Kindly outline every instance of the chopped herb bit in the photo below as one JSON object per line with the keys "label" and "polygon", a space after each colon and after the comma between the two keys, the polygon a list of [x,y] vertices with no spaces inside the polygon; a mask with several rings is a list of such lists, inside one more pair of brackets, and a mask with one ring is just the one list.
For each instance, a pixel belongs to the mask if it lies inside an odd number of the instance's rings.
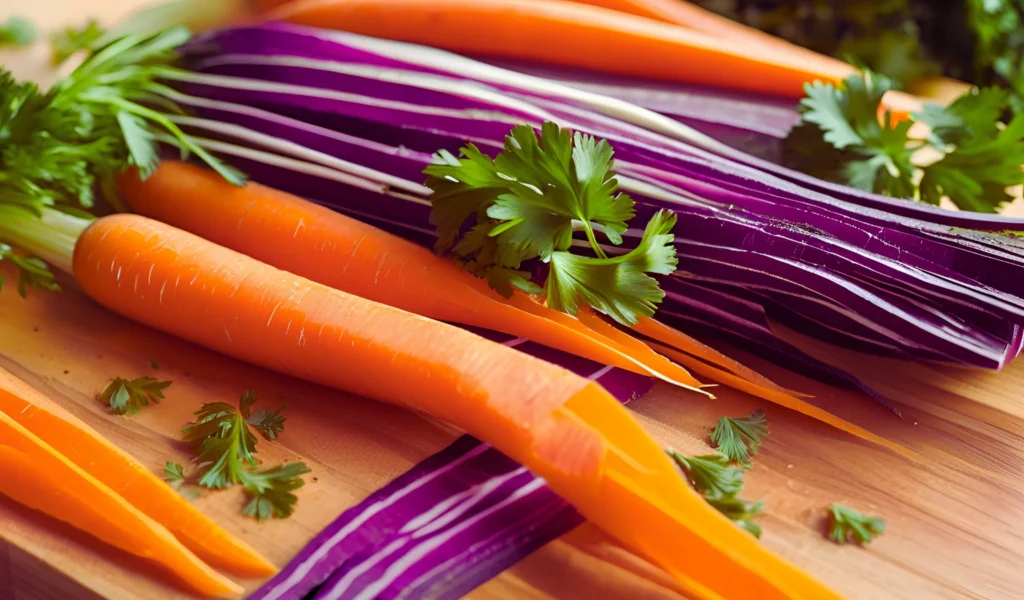
{"label": "chopped herb bit", "polygon": [[[490,286],[508,297],[517,288],[533,295],[545,291],[548,306],[575,315],[581,302],[629,326],[652,314],[664,295],[652,274],[670,275],[677,265],[671,230],[676,221],[671,212],[661,211],[650,220],[636,249],[609,257],[599,235],[610,245],[620,245],[628,223],[635,215],[633,199],[618,190],[618,182],[612,172],[612,147],[604,140],[558,128],[557,124],[545,122],[539,138],[531,126],[516,126],[506,138],[504,150],[492,160],[471,143],[463,147],[461,159],[441,150],[424,172],[433,191],[431,219],[438,232],[437,252],[452,254],[456,263],[489,282]],[[550,266],[543,289],[532,281],[522,263],[536,258]],[[593,256],[570,253],[574,232],[585,237]]]}
{"label": "chopped herb bit", "polygon": [[[52,291],[59,291],[60,287],[56,282],[53,274],[44,261],[34,257],[18,256],[11,246],[0,242],[0,262],[7,261],[16,267],[18,271],[18,281],[17,288],[19,295],[23,298],[27,297],[27,288],[32,287]],[[2,289],[4,281],[0,275],[0,289]]]}
{"label": "chopped herb bit", "polygon": [[741,527],[756,537],[760,537],[762,528],[750,519],[764,509],[761,501],[751,503],[739,498],[744,482],[745,469],[731,463],[725,456],[716,455],[685,456],[672,450],[666,451],[688,477],[694,487],[710,505]]}
{"label": "chopped herb bit", "polygon": [[181,464],[168,461],[164,467],[164,478],[170,485],[178,490],[185,481],[185,477],[183,472],[183,468]]}
{"label": "chopped herb bit", "polygon": [[[1024,182],[1024,116],[1019,116],[1004,125],[998,119],[1011,110],[1012,98],[1007,91],[996,89],[971,90],[946,107],[927,105],[908,119],[897,124],[888,109],[881,109],[882,96],[893,87],[892,82],[882,75],[866,71],[861,75],[851,75],[838,86],[817,82],[805,85],[806,96],[800,103],[801,123],[793,129],[785,142],[786,161],[790,166],[821,178],[894,197],[913,199],[937,205],[947,197],[961,209],[992,213],[1011,198],[1006,189]],[[908,133],[915,122],[925,123],[933,130],[926,140],[911,139]],[[923,148],[940,157],[925,164],[913,162]]]}
{"label": "chopped herb bit", "polygon": [[164,399],[164,390],[173,383],[169,381],[160,381],[153,377],[140,377],[133,380],[118,377],[111,381],[101,393],[99,397],[100,401],[109,406],[112,413],[122,415],[133,413],[143,406],[147,406],[151,403],[159,403],[159,400]]}
{"label": "chopped herb bit", "polygon": [[850,541],[861,544],[869,543],[876,536],[884,533],[886,526],[885,521],[879,518],[865,515],[843,505],[833,503],[829,508],[829,538],[837,544],[844,544]]}
{"label": "chopped herb bit", "polygon": [[0,26],[0,46],[25,46],[30,44],[35,40],[37,33],[36,29],[32,22],[22,17],[17,16],[13,16]]}
{"label": "chopped herb bit", "polygon": [[252,497],[244,512],[259,519],[290,516],[297,498],[292,492],[303,485],[302,475],[311,471],[304,463],[293,463],[260,471],[252,470],[257,464],[255,457],[257,438],[248,427],[252,424],[267,440],[274,440],[283,430],[284,418],[279,411],[251,410],[252,405],[258,400],[253,390],[247,390],[240,399],[238,410],[226,403],[211,403],[203,405],[196,413],[197,421],[182,430],[185,438],[197,453],[200,464],[205,471],[198,482],[201,486],[220,489],[236,484],[242,485]]}
{"label": "chopped herb bit", "polygon": [[311,471],[304,463],[298,462],[260,471],[247,471],[243,483],[246,490],[252,497],[244,509],[244,513],[259,520],[265,520],[272,517],[285,518],[292,514],[297,498],[292,492],[302,487],[304,483],[300,476]]}
{"label": "chopped herb bit", "polygon": [[749,417],[739,418],[721,417],[715,428],[711,431],[711,444],[731,461],[738,462],[747,462],[756,454],[762,443],[762,438],[769,435],[769,430],[763,410],[755,410]]}

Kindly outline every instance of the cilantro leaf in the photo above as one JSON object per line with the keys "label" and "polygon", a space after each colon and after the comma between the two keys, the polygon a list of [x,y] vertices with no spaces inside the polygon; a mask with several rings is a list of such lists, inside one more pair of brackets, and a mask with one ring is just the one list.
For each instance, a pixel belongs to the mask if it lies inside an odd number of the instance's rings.
{"label": "cilantro leaf", "polygon": [[185,477],[183,472],[183,468],[181,464],[167,461],[164,467],[164,478],[170,485],[178,490],[185,481]]}
{"label": "cilantro leaf", "polygon": [[0,46],[25,46],[30,44],[35,40],[37,33],[36,29],[33,23],[22,17],[17,16],[13,16],[8,18],[6,22],[0,25]]}
{"label": "cilantro leaf", "polygon": [[922,122],[929,126],[930,132],[929,143],[940,149],[946,149],[948,145],[958,146],[975,141],[985,141],[994,139],[998,134],[998,124],[1009,102],[1009,94],[1006,90],[991,87],[978,90],[972,90],[960,96],[946,107],[931,103],[925,104],[922,110],[912,115],[915,120]]}
{"label": "cilantro leaf", "polygon": [[870,542],[874,536],[884,533],[885,529],[885,523],[882,519],[865,515],[843,505],[833,503],[829,508],[829,538],[837,544],[844,544],[850,541],[861,544]]}
{"label": "cilantro leaf", "polygon": [[101,393],[99,397],[100,401],[109,406],[112,413],[118,415],[124,415],[136,411],[143,406],[148,406],[151,402],[155,404],[165,397],[163,391],[173,383],[169,381],[160,381],[153,377],[147,376],[129,380],[119,377],[111,381]]}
{"label": "cilantro leaf", "polygon": [[657,281],[647,273],[667,275],[674,271],[678,261],[673,244],[674,236],[670,233],[676,222],[675,215],[667,211],[660,211],[652,217],[637,248],[622,255],[606,258],[593,258],[559,251],[551,255],[550,271],[545,288],[548,306],[570,314],[577,314],[581,297],[590,306],[624,324],[633,325],[642,317],[649,317],[654,314],[657,304],[665,297]]}
{"label": "cilantro leaf", "polygon": [[763,501],[751,503],[739,497],[744,484],[745,469],[735,465],[726,457],[718,454],[695,456],[685,456],[672,450],[666,452],[687,476],[696,491],[701,494],[710,505],[742,528],[758,538],[761,536],[761,527],[750,519],[763,510]]}
{"label": "cilantro leaf", "polygon": [[275,411],[262,408],[250,412],[251,407],[257,400],[256,394],[251,390],[247,390],[240,401],[239,411],[248,424],[257,429],[266,440],[273,441],[284,429],[284,423],[286,419],[281,413],[283,407]]}
{"label": "cilantro leaf", "polygon": [[748,462],[752,455],[756,454],[762,442],[762,438],[770,433],[763,410],[756,410],[749,417],[739,418],[721,417],[715,428],[711,431],[711,444],[729,460],[735,462]]}
{"label": "cilantro leaf", "polygon": [[298,462],[260,471],[245,471],[242,483],[252,498],[242,512],[259,520],[265,520],[273,517],[284,518],[292,515],[297,498],[293,492],[304,485],[301,475],[312,472],[304,463]]}
{"label": "cilantro leaf", "polygon": [[[59,291],[60,287],[56,282],[53,273],[43,260],[33,257],[20,256],[8,245],[0,242],[0,261],[7,261],[16,267],[18,271],[18,279],[17,288],[19,295],[23,298],[27,297],[27,287],[33,287],[50,291]],[[0,275],[0,290],[4,281]]]}

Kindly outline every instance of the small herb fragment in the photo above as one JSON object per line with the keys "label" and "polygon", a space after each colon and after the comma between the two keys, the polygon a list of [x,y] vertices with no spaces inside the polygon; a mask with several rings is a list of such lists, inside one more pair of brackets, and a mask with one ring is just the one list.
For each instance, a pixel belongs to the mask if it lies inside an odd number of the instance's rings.
{"label": "small herb fragment", "polygon": [[17,16],[13,16],[0,26],[0,46],[25,46],[30,44],[35,40],[37,33],[35,26],[25,18]]}
{"label": "small herb fragment", "polygon": [[199,497],[199,493],[190,487],[184,487],[186,483],[186,478],[184,475],[182,464],[167,461],[164,467],[164,479],[169,485],[189,500],[193,500]]}
{"label": "small herb fragment", "polygon": [[160,381],[156,378],[147,376],[129,380],[119,377],[111,381],[101,393],[99,397],[100,401],[109,406],[112,413],[117,415],[134,414],[138,409],[151,403],[159,403],[159,400],[164,399],[164,390],[173,383],[169,381]]}
{"label": "small herb fragment", "polygon": [[[1024,182],[1024,117],[1018,117],[1003,126],[998,119],[1012,107],[1010,93],[996,89],[973,90],[959,97],[948,108],[930,104],[907,120],[896,123],[890,111],[881,109],[882,96],[893,87],[892,81],[881,75],[866,70],[862,75],[851,75],[839,86],[817,82],[805,85],[806,96],[800,103],[801,122],[790,133],[785,142],[785,161],[792,167],[821,178],[898,198],[914,199],[937,205],[946,196],[963,210],[992,213],[1012,198],[1005,189]],[[915,122],[927,124],[933,131],[926,140],[912,139],[908,133]],[[923,148],[939,158],[917,160]]]}
{"label": "small herb fragment", "polygon": [[759,449],[762,443],[762,438],[769,435],[769,430],[763,410],[756,410],[747,417],[739,418],[721,417],[715,428],[711,432],[711,444],[731,461],[736,462],[747,462]]}
{"label": "small herb fragment", "polygon": [[761,537],[761,527],[750,519],[764,509],[761,501],[750,503],[739,497],[743,489],[745,469],[734,464],[725,456],[717,454],[693,456],[686,456],[669,449],[668,454],[684,472],[697,492],[701,494],[710,505],[741,527],[756,537]]}
{"label": "small herb fragment", "polygon": [[198,482],[201,486],[220,489],[237,484],[242,485],[252,498],[243,512],[258,519],[290,516],[297,498],[292,492],[305,484],[300,476],[311,471],[304,463],[293,463],[260,471],[252,470],[257,464],[255,457],[257,439],[250,429],[250,424],[267,439],[273,441],[283,430],[284,417],[280,415],[280,411],[250,410],[257,399],[255,392],[247,390],[240,399],[238,410],[226,403],[206,403],[196,413],[197,421],[182,430],[185,439],[197,453],[200,465],[206,469]]}
{"label": "small herb fragment", "polygon": [[[492,288],[509,297],[516,287],[530,294],[545,293],[548,306],[575,315],[581,302],[629,326],[652,314],[665,295],[651,274],[671,274],[677,264],[671,231],[676,219],[669,211],[660,211],[650,220],[636,249],[610,257],[598,236],[611,245],[622,244],[628,221],[635,217],[634,202],[627,194],[618,191],[618,182],[612,173],[613,151],[607,141],[559,128],[555,123],[545,122],[539,138],[531,125],[516,126],[506,138],[503,151],[492,160],[471,143],[463,147],[461,159],[441,150],[425,170],[427,185],[433,189],[431,220],[438,230],[437,252],[451,253],[457,264],[488,281]],[[535,258],[549,265],[545,286],[536,285],[522,263]],[[570,253],[574,231],[585,236],[592,256]]]}
{"label": "small herb fragment", "polygon": [[834,503],[829,506],[829,538],[837,544],[844,544],[850,541],[860,544],[870,543],[874,536],[881,535],[885,530],[885,521],[879,518],[868,516],[846,506]]}
{"label": "small herb fragment", "polygon": [[[52,291],[59,291],[60,287],[56,282],[53,273],[42,259],[32,257],[20,256],[16,254],[11,246],[0,242],[0,262],[7,261],[16,267],[18,271],[18,279],[17,288],[19,295],[23,298],[27,297],[27,288],[32,287]],[[5,282],[0,275],[0,290]]]}

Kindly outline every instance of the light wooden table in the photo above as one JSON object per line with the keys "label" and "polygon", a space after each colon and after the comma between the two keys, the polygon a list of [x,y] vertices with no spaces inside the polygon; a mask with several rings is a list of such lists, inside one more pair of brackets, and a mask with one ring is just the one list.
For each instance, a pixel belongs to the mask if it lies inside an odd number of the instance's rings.
{"label": "light wooden table", "polygon": [[[920,451],[928,460],[919,466],[787,411],[724,389],[715,403],[661,386],[631,406],[660,441],[686,452],[703,450],[706,428],[722,414],[738,415],[766,407],[773,432],[749,475],[747,497],[765,499],[763,543],[856,600],[1020,599],[1024,592],[1024,361],[999,374],[897,363],[810,344],[817,352],[850,367],[899,403],[905,419],[897,419],[865,397],[835,390],[767,366],[764,370],[789,387],[816,394],[815,403],[869,429]],[[260,442],[267,461],[302,459],[314,467],[313,478],[302,491],[294,517],[260,524],[241,516],[242,496],[231,491],[204,494],[196,505],[281,566],[338,513],[453,439],[458,433],[411,413],[280,377],[226,359],[134,324],[99,308],[66,280],[63,294],[33,293],[24,301],[10,287],[0,293],[0,365],[18,374],[158,472],[166,460],[186,461],[177,430],[204,401],[235,400],[243,389],[254,387],[267,402],[287,401],[288,428],[278,443]],[[159,571],[140,560],[106,548],[58,523],[0,498],[0,598],[13,600],[81,598],[170,599],[189,597]],[[471,594],[471,598],[679,599],[671,582],[652,567],[586,526],[541,550]],[[131,418],[112,417],[92,398],[112,377],[151,374],[150,359],[159,361],[158,376],[175,381],[166,401]],[[825,507],[835,500],[884,517],[890,530],[867,548],[833,546],[823,538]],[[50,26],[80,22],[87,15],[116,18],[137,3],[132,0],[17,0],[18,10]],[[17,56],[18,71],[30,74],[44,53]]]}

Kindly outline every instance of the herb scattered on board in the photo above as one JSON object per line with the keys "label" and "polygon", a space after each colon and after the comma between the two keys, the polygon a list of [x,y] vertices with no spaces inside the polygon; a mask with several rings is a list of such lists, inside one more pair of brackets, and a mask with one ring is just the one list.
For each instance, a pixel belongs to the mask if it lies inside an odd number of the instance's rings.
{"label": "herb scattered on board", "polygon": [[692,456],[685,456],[673,450],[667,450],[668,454],[684,472],[698,493],[702,495],[708,503],[748,532],[759,538],[761,534],[761,527],[750,519],[764,510],[762,501],[751,503],[739,497],[743,489],[745,469],[732,463],[727,457],[719,454]]}
{"label": "herb scattered on board", "polygon": [[[800,101],[801,120],[785,141],[785,160],[789,166],[820,178],[893,197],[913,199],[937,205],[945,196],[963,210],[992,213],[1012,198],[1005,189],[1024,182],[1024,114],[1004,124],[998,120],[1010,107],[1010,93],[996,88],[973,90],[959,97],[947,107],[928,105],[907,120],[897,123],[888,109],[880,109],[882,96],[894,86],[884,75],[867,72],[846,78],[838,87],[818,81],[805,85],[806,97]],[[911,139],[909,130],[916,121],[927,125],[933,132],[925,139]]]}
{"label": "herb scattered on board", "polygon": [[[6,211],[26,211],[39,215],[48,207],[87,218],[99,194],[115,207],[120,205],[114,182],[117,176],[134,165],[145,178],[158,164],[157,142],[178,148],[184,154],[194,154],[232,183],[243,183],[244,176],[201,148],[171,120],[181,109],[172,99],[173,91],[158,80],[175,72],[176,49],[191,36],[186,28],[173,28],[153,34],[128,34],[98,48],[77,68],[44,93],[33,83],[17,81],[8,70],[0,68],[0,127],[0,219]],[[18,265],[31,275],[23,283],[56,289],[41,262]]]}
{"label": "herb scattered on board", "polygon": [[868,543],[876,536],[884,533],[886,525],[884,520],[863,514],[851,508],[838,504],[831,504],[829,508],[829,538],[837,544],[844,544],[850,541],[860,544]]}
{"label": "herb scattered on board", "polygon": [[761,446],[763,437],[769,436],[769,430],[763,410],[756,410],[747,417],[737,418],[721,417],[715,428],[711,432],[711,444],[720,452],[732,462],[748,462]]}
{"label": "herb scattered on board", "polygon": [[161,381],[153,377],[146,376],[130,380],[119,377],[112,380],[100,394],[99,398],[101,402],[109,406],[112,413],[118,415],[134,414],[143,406],[148,406],[151,402],[155,404],[164,398],[164,391],[173,383],[169,381]]}
{"label": "herb scattered on board", "polygon": [[305,483],[300,476],[311,471],[304,463],[299,462],[257,471],[255,456],[257,439],[250,429],[250,425],[267,440],[274,440],[283,430],[284,418],[279,411],[251,410],[258,397],[249,389],[240,398],[239,409],[227,403],[206,403],[196,412],[197,420],[182,430],[185,439],[197,453],[200,469],[204,471],[198,482],[201,486],[218,489],[241,484],[252,498],[243,512],[259,519],[275,517],[283,518],[291,515],[297,499],[293,492]]}
{"label": "herb scattered on board", "polygon": [[36,39],[37,31],[33,23],[23,17],[15,16],[7,18],[7,21],[0,25],[0,47],[5,46],[25,46],[30,44]]}
{"label": "herb scattered on board", "polygon": [[[574,315],[582,303],[608,315],[620,323],[633,325],[642,317],[651,316],[665,295],[651,274],[671,275],[677,264],[671,231],[676,217],[669,211],[658,211],[648,223],[635,250],[609,256],[599,237],[612,246],[621,244],[629,222],[635,215],[633,199],[618,190],[618,182],[612,172],[614,151],[605,140],[559,128],[555,123],[545,122],[539,139],[531,126],[516,126],[506,138],[503,151],[492,160],[471,143],[462,148],[460,159],[442,150],[424,171],[433,190],[431,220],[438,230],[437,252],[450,253],[459,265],[489,282],[492,288],[509,297],[515,287],[532,294],[545,293],[547,306]],[[535,258],[549,266],[543,287],[533,282],[523,263]],[[570,252],[574,233],[585,235],[588,254]]]}
{"label": "herb scattered on board", "polygon": [[197,491],[189,487],[185,487],[187,480],[184,474],[182,464],[167,461],[164,467],[164,478],[167,483],[189,500],[195,500],[199,495]]}

